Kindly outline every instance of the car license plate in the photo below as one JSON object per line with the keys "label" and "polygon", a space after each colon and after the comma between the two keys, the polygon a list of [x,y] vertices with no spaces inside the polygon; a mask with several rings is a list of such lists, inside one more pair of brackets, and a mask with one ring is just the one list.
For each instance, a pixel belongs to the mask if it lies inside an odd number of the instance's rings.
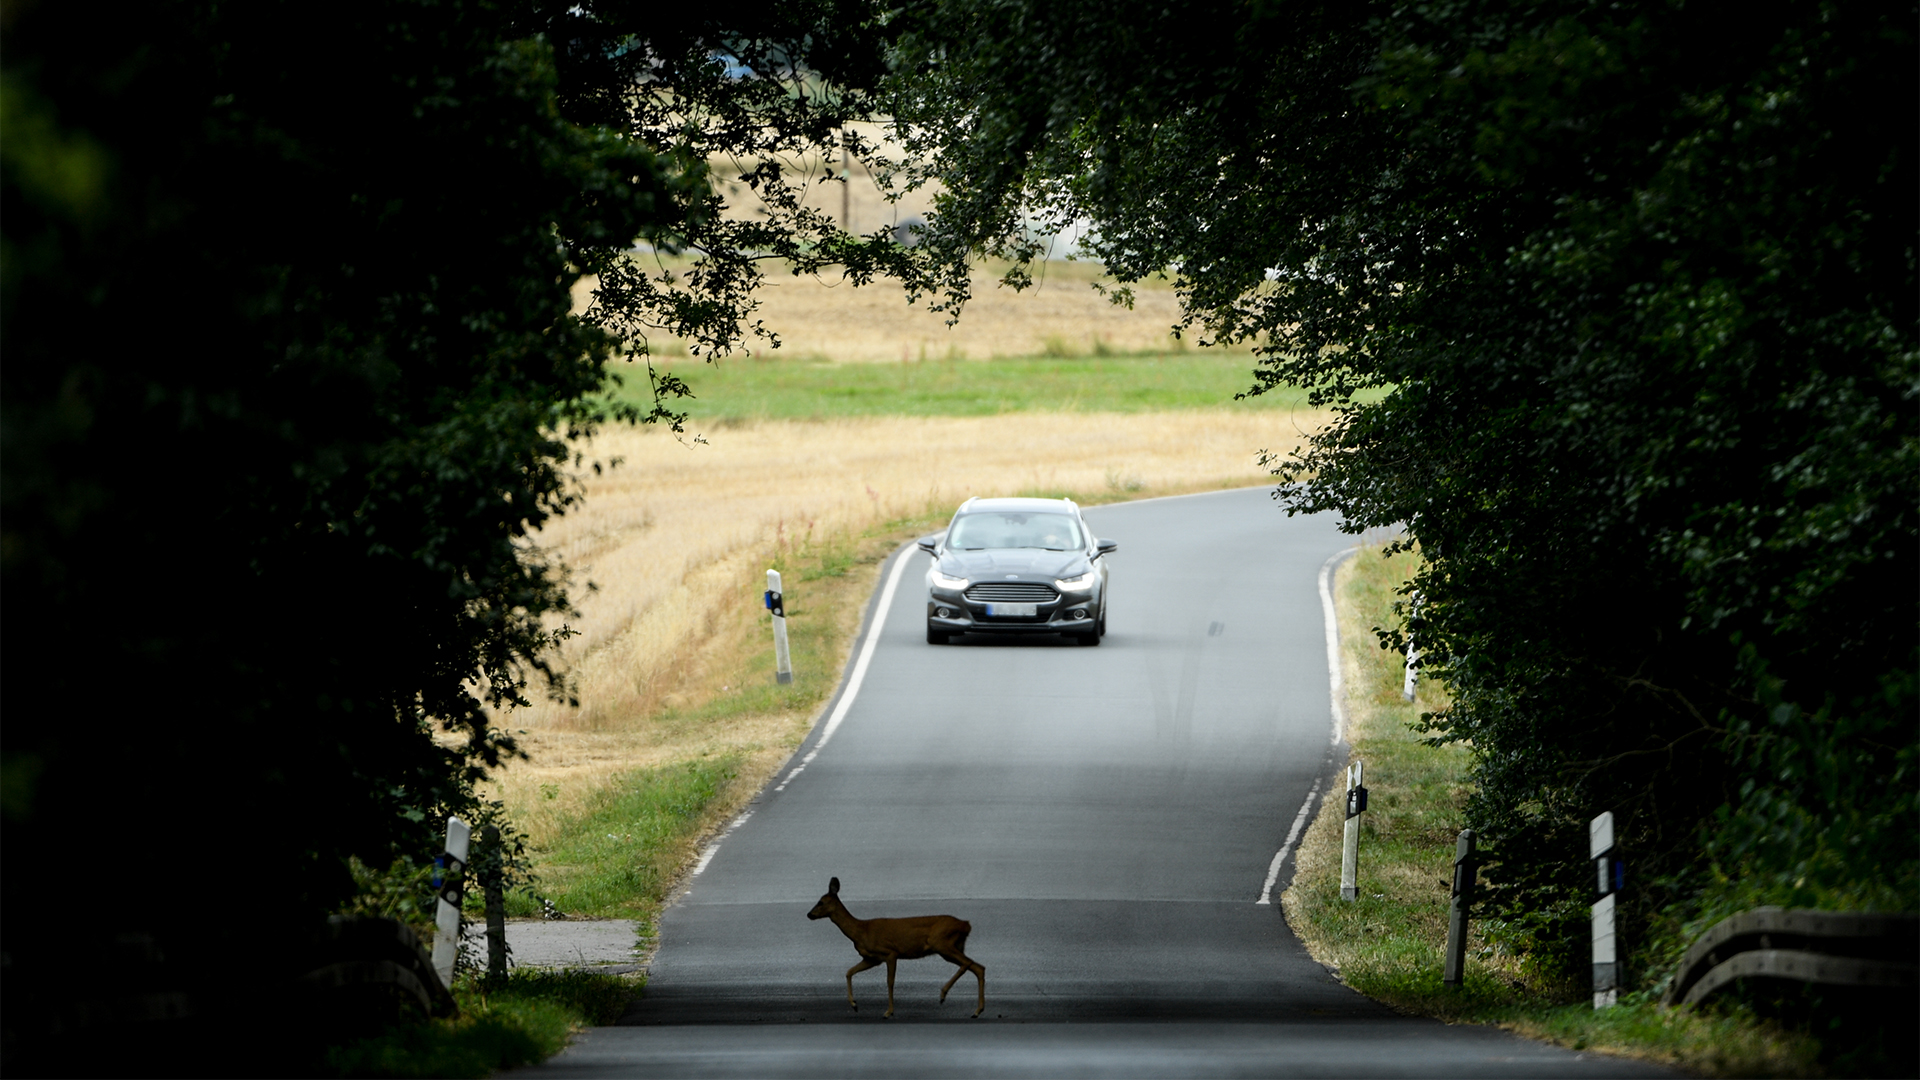
{"label": "car license plate", "polygon": [[1037,615],[1037,603],[988,603],[986,607],[986,614],[990,617],[1033,617]]}

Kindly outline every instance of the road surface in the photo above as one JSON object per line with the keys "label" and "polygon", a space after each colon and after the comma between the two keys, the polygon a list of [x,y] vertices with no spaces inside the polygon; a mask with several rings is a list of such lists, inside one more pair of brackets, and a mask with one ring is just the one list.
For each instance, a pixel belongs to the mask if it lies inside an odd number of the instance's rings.
{"label": "road surface", "polygon": [[[1403,1017],[1343,986],[1305,953],[1275,903],[1261,903],[1275,858],[1318,780],[1322,797],[1336,768],[1320,570],[1351,542],[1328,517],[1287,518],[1260,488],[1091,508],[1084,513],[1097,535],[1115,539],[1108,638],[1096,649],[1048,638],[924,643],[925,556],[908,548],[884,569],[867,630],[887,599],[877,638],[862,638],[847,686],[790,765],[717,846],[665,917],[646,992],[618,1027],[595,1029],[533,1074],[559,1076],[1578,1076],[1666,1074],[1630,1061],[1555,1049],[1492,1030]],[[937,957],[900,964],[895,1018],[887,1021],[884,968],[856,976],[857,1013],[847,1009],[843,974],[859,957],[832,923],[804,918],[834,875],[856,917],[952,914],[973,924],[967,953],[987,967],[987,1013],[974,1021],[974,978],[966,975],[943,1006],[937,990],[955,969]],[[1292,874],[1283,863],[1274,896]]]}

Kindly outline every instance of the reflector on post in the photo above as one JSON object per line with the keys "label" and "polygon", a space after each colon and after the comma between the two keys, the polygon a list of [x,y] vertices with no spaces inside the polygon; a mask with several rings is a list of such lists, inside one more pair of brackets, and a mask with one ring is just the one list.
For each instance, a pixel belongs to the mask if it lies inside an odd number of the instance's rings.
{"label": "reflector on post", "polygon": [[772,615],[774,636],[776,669],[776,682],[787,685],[793,681],[784,611],[781,576],[778,571],[769,568],[767,572],[767,589],[764,602]]}

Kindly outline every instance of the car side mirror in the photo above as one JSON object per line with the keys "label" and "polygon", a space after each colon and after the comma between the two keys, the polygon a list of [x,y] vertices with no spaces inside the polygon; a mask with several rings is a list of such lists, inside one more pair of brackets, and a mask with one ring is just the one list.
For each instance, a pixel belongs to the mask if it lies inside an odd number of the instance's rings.
{"label": "car side mirror", "polygon": [[931,555],[937,554],[937,549],[940,537],[938,533],[934,535],[921,538],[916,542],[919,549]]}
{"label": "car side mirror", "polygon": [[1117,541],[1106,539],[1097,539],[1097,553],[1101,555],[1110,554],[1116,552],[1118,548]]}

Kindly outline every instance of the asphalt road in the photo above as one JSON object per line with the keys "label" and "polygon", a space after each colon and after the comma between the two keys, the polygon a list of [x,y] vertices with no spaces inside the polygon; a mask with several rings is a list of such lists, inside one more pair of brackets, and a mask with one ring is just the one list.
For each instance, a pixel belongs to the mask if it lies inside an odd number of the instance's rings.
{"label": "asphalt road", "polygon": [[[924,643],[924,555],[907,549],[885,617],[856,688],[729,834],[664,918],[646,993],[618,1027],[595,1029],[533,1074],[576,1076],[1431,1076],[1666,1075],[1633,1062],[1551,1048],[1488,1029],[1402,1017],[1344,987],[1306,954],[1275,904],[1258,904],[1274,858],[1318,780],[1323,791],[1334,773],[1328,656],[1318,579],[1323,564],[1351,543],[1328,518],[1286,518],[1261,488],[1092,508],[1085,515],[1098,535],[1115,539],[1108,638],[1096,649],[1047,638]],[[843,974],[859,957],[833,924],[804,918],[834,875],[856,917],[952,914],[973,923],[967,953],[987,967],[987,1014],[973,1021],[974,981],[967,975],[942,1006],[937,990],[955,969],[937,957],[900,964],[895,1019],[885,1021],[885,969],[856,976],[859,1012],[846,1008]]]}

